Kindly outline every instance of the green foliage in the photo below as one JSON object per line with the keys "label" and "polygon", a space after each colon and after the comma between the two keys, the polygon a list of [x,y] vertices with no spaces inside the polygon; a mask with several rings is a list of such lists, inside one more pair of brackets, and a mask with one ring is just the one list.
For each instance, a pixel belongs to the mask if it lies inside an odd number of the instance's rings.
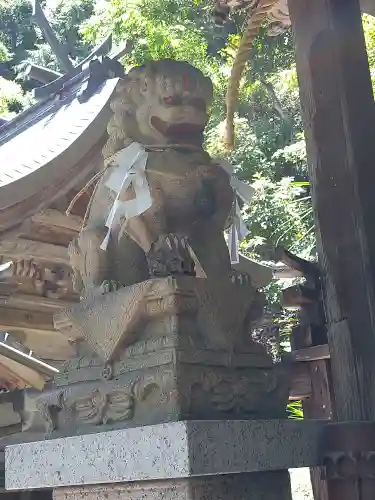
{"label": "green foliage", "polygon": [[73,62],[77,62],[87,56],[91,48],[91,44],[84,40],[80,33],[80,25],[84,22],[94,13],[94,0],[50,0],[47,4],[47,9],[46,14],[57,37],[62,44],[66,47]]}
{"label": "green foliage", "polygon": [[11,0],[9,1],[0,3],[0,41],[13,56],[15,61],[20,62],[25,56],[27,50],[33,50],[37,41],[37,35],[30,18],[32,11],[31,3],[27,0]]}
{"label": "green foliage", "polygon": [[289,419],[298,420],[302,420],[303,418],[303,411],[301,401],[291,401],[287,406],[288,417]]}
{"label": "green foliage", "polygon": [[373,16],[367,15],[363,15],[363,26],[368,57],[373,87],[373,90],[375,87],[375,20]]}
{"label": "green foliage", "polygon": [[0,77],[0,117],[10,118],[21,111],[28,103],[28,98],[24,96],[24,94],[21,86],[15,82],[10,81]]}
{"label": "green foliage", "polygon": [[310,205],[306,203],[306,196],[303,188],[295,185],[292,179],[286,177],[274,183],[268,178],[258,175],[253,184],[256,190],[251,207],[245,213],[247,224],[250,230],[250,236],[247,241],[247,250],[252,253],[256,253],[261,256],[263,260],[273,260],[275,246],[284,246],[300,256],[308,258],[316,245],[313,233],[312,214]]}
{"label": "green foliage", "polygon": [[124,61],[127,66],[143,64],[147,60],[167,58],[187,60],[201,69],[205,69],[210,62],[206,60],[207,50],[207,43],[201,32],[193,22],[186,2],[167,2],[163,1],[156,3],[151,0],[140,3],[134,2],[124,2],[117,0],[111,0],[107,2],[97,2],[94,16],[82,28],[82,32],[86,39],[93,43],[101,39],[109,32],[113,33],[117,42],[130,38],[134,43],[134,48],[132,52]]}
{"label": "green foliage", "polygon": [[[23,69],[28,61],[58,70],[59,66],[51,49],[46,43],[40,30],[32,21],[31,17],[32,11],[31,2],[27,0],[12,0],[0,3],[0,62],[4,60],[3,47],[5,51],[6,58],[9,62],[9,69],[15,78],[18,71]],[[60,0],[55,2],[51,0],[46,5],[42,3],[46,13],[58,38],[67,48],[72,61],[80,60],[87,55],[90,49],[90,44],[82,38],[79,32],[79,25],[93,13],[94,5],[94,0]]]}
{"label": "green foliage", "polygon": [[11,57],[9,52],[7,48],[3,42],[0,42],[0,63],[3,62],[8,61],[10,58]]}

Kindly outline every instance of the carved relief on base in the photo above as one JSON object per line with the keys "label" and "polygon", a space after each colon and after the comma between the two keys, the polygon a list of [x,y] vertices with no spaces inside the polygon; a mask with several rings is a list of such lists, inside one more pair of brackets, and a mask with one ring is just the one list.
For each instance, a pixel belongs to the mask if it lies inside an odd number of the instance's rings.
{"label": "carved relief on base", "polygon": [[[84,432],[86,426],[114,425],[122,427],[137,425],[150,425],[162,422],[191,419],[214,420],[218,419],[281,418],[285,415],[285,404],[287,397],[287,388],[274,366],[237,368],[233,366],[213,366],[202,362],[198,364],[178,361],[182,351],[170,350],[170,362],[156,366],[140,369],[146,357],[139,357],[137,370],[126,372],[114,379],[87,381],[54,388],[50,392],[41,394],[35,405],[35,423],[43,422],[44,432],[48,433],[73,429]],[[32,421],[28,430],[34,430]]]}

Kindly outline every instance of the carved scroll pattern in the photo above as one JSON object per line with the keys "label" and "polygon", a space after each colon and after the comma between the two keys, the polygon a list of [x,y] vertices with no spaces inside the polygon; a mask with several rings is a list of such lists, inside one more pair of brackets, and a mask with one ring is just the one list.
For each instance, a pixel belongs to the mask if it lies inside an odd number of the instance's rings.
{"label": "carved scroll pattern", "polygon": [[287,392],[287,387],[280,387],[285,385],[278,380],[273,369],[269,370],[258,369],[254,368],[251,374],[243,375],[240,374],[232,375],[209,373],[204,374],[200,381],[195,382],[191,388],[190,406],[194,406],[196,400],[203,400],[210,404],[212,408],[220,412],[227,413],[257,415],[264,412],[268,413],[272,409],[271,413],[283,413],[285,409],[284,399],[286,401],[283,392]]}
{"label": "carved scroll pattern", "polygon": [[46,398],[42,396],[37,405],[37,410],[45,425],[46,432],[51,432],[70,424],[81,425],[102,425],[131,420],[134,416],[136,405],[156,394],[157,404],[166,404],[172,392],[169,387],[172,372],[168,371],[142,376],[128,386],[116,387],[105,385],[96,388],[85,394],[77,394],[67,387]]}

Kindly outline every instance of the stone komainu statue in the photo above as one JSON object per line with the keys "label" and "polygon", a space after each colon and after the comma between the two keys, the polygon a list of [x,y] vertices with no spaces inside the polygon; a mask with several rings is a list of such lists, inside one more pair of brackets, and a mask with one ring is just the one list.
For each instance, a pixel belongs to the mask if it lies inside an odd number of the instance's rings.
{"label": "stone komainu statue", "polygon": [[[108,140],[103,150],[105,169],[92,197],[86,222],[80,234],[70,245],[70,254],[75,275],[75,288],[83,294],[104,284],[104,291],[140,282],[152,276],[163,276],[173,274],[186,274],[210,277],[214,279],[232,279],[233,275],[227,246],[223,234],[231,215],[235,196],[231,184],[230,173],[212,160],[202,147],[204,129],[208,120],[207,111],[212,99],[212,82],[198,70],[187,63],[168,60],[162,60],[145,64],[130,71],[124,80],[120,80],[111,104],[114,114],[108,125]],[[141,145],[140,154],[147,153],[144,173],[128,170],[128,181],[117,202],[125,203],[133,201],[142,204],[142,199],[137,199],[137,189],[142,182],[150,201],[145,210],[138,210],[130,217],[123,214],[113,224],[106,249],[103,243],[108,232],[108,216],[116,200],[116,191],[111,183],[121,169],[122,156],[127,154],[135,144]]]}

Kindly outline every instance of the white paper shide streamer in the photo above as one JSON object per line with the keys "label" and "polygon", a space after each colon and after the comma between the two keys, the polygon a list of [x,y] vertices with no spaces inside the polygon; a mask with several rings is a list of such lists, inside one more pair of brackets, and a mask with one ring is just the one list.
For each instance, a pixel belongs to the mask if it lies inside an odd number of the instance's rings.
{"label": "white paper shide streamer", "polygon": [[255,189],[233,176],[233,168],[227,161],[219,161],[220,166],[231,176],[231,185],[234,190],[236,195],[235,205],[235,213],[233,223],[229,230],[227,242],[232,265],[239,263],[239,242],[243,240],[249,233],[242,216],[238,200],[239,197],[246,205],[250,205]]}
{"label": "white paper shide streamer", "polygon": [[[145,171],[148,155],[143,146],[135,141],[131,145],[119,151],[113,158],[113,165],[116,167],[107,180],[106,185],[110,190],[116,193],[116,197],[105,224],[108,229],[107,234],[100,247],[102,250],[106,250],[110,235],[120,227],[120,220],[123,216],[128,219],[140,215],[153,205]],[[135,197],[129,200],[122,200],[126,192],[131,185],[134,189]]]}
{"label": "white paper shide streamer", "polygon": [[[123,216],[128,219],[143,214],[152,204],[151,195],[145,172],[148,158],[148,153],[140,143],[134,142],[131,145],[119,151],[113,158],[113,164],[114,168],[105,184],[112,191],[116,194],[115,200],[106,220],[107,234],[101,245],[101,250],[106,250],[110,236],[120,228],[120,221]],[[233,224],[229,230],[228,239],[229,252],[232,264],[239,263],[239,242],[247,236],[248,231],[242,217],[237,197],[241,198],[246,204],[250,204],[254,191],[252,187],[234,177],[232,167],[228,162],[218,161],[217,163],[227,172],[231,179],[231,184],[236,194],[236,209]],[[124,200],[126,192],[131,185],[134,189],[135,197],[129,200]]]}

